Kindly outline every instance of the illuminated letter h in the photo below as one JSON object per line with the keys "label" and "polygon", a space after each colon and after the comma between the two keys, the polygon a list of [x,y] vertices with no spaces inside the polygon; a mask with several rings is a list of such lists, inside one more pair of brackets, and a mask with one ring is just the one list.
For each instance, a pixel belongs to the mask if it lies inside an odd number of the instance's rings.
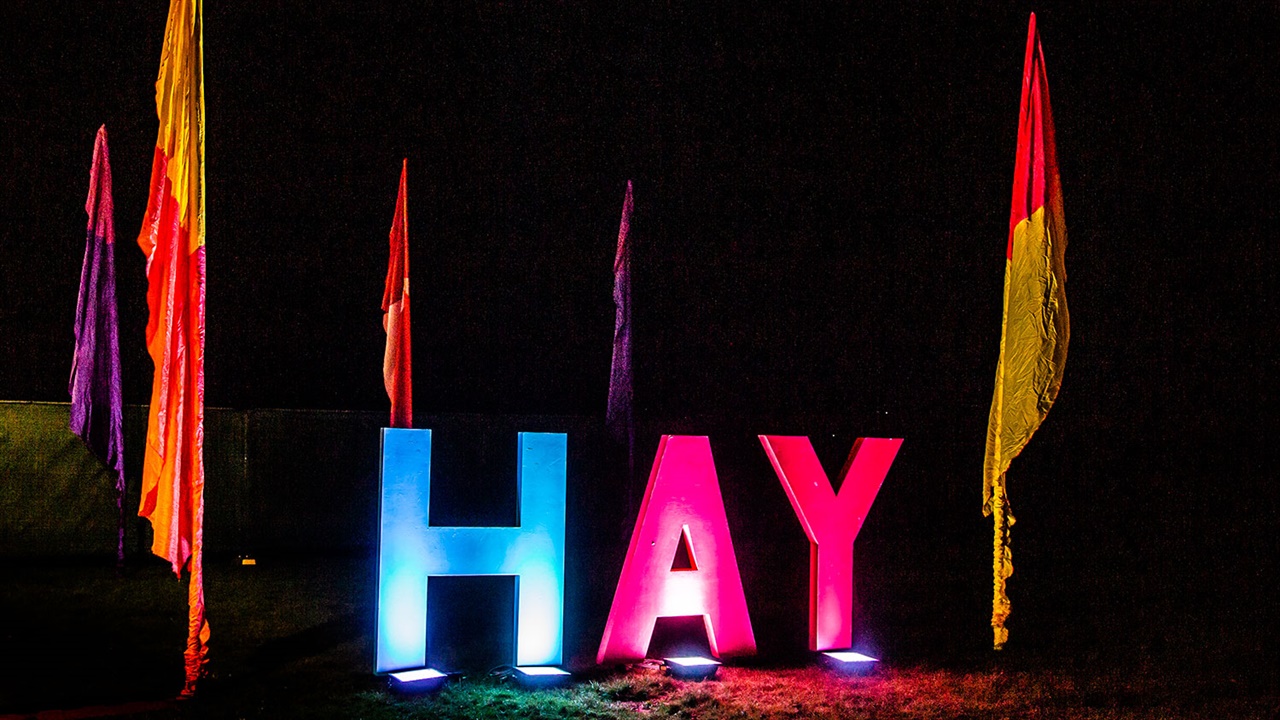
{"label": "illuminated letter h", "polygon": [[566,435],[557,433],[519,433],[517,473],[518,517],[516,527],[431,527],[429,519],[431,431],[415,429],[382,429],[381,503],[376,651],[376,672],[387,672],[426,666],[427,584],[430,576],[471,575],[510,575],[516,578],[516,665],[558,665],[562,660],[565,538]]}

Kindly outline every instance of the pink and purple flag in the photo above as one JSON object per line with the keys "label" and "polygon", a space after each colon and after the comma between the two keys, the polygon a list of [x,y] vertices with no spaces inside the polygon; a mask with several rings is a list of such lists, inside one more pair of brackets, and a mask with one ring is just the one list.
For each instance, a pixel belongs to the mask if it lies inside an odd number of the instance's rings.
{"label": "pink and purple flag", "polygon": [[122,564],[124,557],[124,526],[123,499],[125,486],[123,452],[121,378],[118,345],[118,323],[114,263],[114,235],[112,185],[106,129],[103,125],[97,132],[90,176],[90,185],[85,207],[88,218],[87,233],[75,323],[75,349],[68,389],[71,397],[69,427],[106,466],[114,476],[118,520],[117,543],[117,565]]}

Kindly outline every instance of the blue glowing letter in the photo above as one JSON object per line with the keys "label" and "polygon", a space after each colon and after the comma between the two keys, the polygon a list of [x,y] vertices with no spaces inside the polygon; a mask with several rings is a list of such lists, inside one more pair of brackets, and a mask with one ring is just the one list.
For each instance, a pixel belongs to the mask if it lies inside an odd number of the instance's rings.
{"label": "blue glowing letter", "polygon": [[426,666],[427,585],[429,576],[456,575],[511,575],[516,577],[516,665],[555,665],[561,663],[563,639],[563,597],[565,542],[566,435],[557,433],[519,433],[517,492],[518,512],[517,527],[431,527],[429,519],[431,430],[382,429],[381,499],[376,672],[386,672]]}

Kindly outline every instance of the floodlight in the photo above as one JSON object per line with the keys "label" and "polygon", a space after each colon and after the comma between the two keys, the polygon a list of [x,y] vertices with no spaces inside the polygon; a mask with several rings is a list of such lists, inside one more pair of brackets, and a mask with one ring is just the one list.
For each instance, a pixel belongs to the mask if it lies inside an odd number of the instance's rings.
{"label": "floodlight", "polygon": [[845,673],[856,674],[862,674],[874,670],[879,662],[878,659],[855,651],[844,650],[842,651],[828,651],[821,654],[828,666]]}
{"label": "floodlight", "polygon": [[722,663],[709,658],[698,656],[685,656],[683,657],[672,657],[664,658],[664,663],[671,675],[680,679],[695,680],[703,680],[713,677]]}
{"label": "floodlight", "polygon": [[550,666],[515,666],[513,676],[517,682],[523,685],[533,687],[543,687],[559,685],[571,679],[570,673],[558,667]]}
{"label": "floodlight", "polygon": [[418,692],[435,690],[443,686],[447,680],[447,675],[430,667],[406,671],[394,672],[389,674],[393,681],[393,687],[399,690],[409,692]]}

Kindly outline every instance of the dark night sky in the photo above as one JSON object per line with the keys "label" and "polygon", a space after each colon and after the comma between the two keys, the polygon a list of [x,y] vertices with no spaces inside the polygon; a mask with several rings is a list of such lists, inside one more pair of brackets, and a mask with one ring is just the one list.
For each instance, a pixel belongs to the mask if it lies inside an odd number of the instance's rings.
{"label": "dark night sky", "polygon": [[[1209,416],[1228,433],[1272,414],[1274,351],[1276,110],[1276,10],[1206,3],[1176,10],[1142,2],[1099,10],[1082,4],[938,3],[928,7],[790,7],[791,3],[630,3],[584,10],[581,3],[210,3],[204,11],[208,125],[208,404],[235,407],[384,408],[380,301],[399,159],[408,156],[417,410],[422,411],[603,413],[612,329],[611,266],[624,182],[635,179],[637,402],[642,418],[718,412],[773,414],[936,408],[945,413],[984,418],[995,364],[1019,83],[1028,10],[1038,11],[1055,116],[1070,242],[1067,253],[1073,336],[1062,400],[1081,415]],[[152,370],[142,342],[146,318],[143,258],[136,245],[156,128],[153,89],[167,2],[7,2],[0,11],[0,348],[0,399],[65,400],[93,133],[106,122],[112,149],[126,402],[146,402]]]}

